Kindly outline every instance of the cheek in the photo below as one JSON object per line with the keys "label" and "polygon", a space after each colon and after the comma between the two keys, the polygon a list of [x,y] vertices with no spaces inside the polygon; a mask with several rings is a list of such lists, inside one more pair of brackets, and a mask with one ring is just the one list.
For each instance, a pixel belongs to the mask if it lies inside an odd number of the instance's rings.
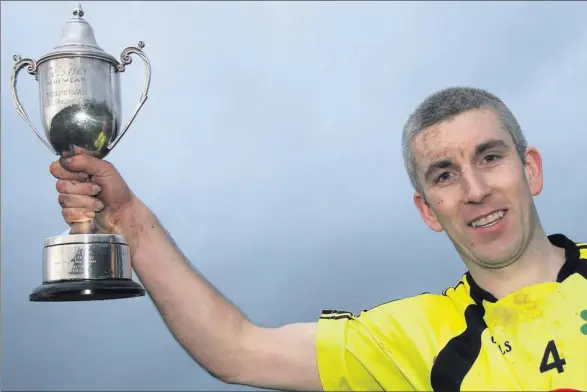
{"label": "cheek", "polygon": [[509,164],[500,166],[498,169],[491,172],[491,183],[495,184],[496,187],[504,190],[509,190],[517,193],[519,191],[524,189],[527,183],[525,172],[521,166],[511,163]]}
{"label": "cheek", "polygon": [[455,199],[450,197],[446,195],[435,195],[434,199],[431,199],[429,204],[435,215],[437,220],[441,222],[445,222],[454,220],[454,216],[458,214],[458,203],[452,202],[450,201]]}

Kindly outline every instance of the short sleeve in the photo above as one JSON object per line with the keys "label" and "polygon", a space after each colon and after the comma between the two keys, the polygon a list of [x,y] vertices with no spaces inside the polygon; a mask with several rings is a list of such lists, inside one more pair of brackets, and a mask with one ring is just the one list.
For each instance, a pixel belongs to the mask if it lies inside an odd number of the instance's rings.
{"label": "short sleeve", "polygon": [[[318,364],[322,384],[324,391],[355,391],[414,390],[414,386],[406,378],[395,359],[404,356],[400,353],[392,353],[393,347],[390,347],[389,338],[383,336],[373,319],[373,313],[363,312],[359,317],[347,312],[329,311],[324,311],[318,321],[316,341]],[[396,342],[402,340],[402,336],[397,336]]]}

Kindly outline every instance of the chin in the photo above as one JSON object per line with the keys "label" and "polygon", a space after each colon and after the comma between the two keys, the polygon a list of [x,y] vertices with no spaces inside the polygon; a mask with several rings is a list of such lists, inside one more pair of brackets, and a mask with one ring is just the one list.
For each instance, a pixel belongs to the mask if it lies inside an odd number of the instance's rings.
{"label": "chin", "polygon": [[471,252],[475,263],[488,269],[499,269],[507,267],[512,264],[518,259],[522,252],[522,244],[518,241],[515,240],[508,243],[494,243],[483,246],[484,249],[476,249]]}
{"label": "chin", "polygon": [[505,255],[502,257],[496,257],[493,254],[492,257],[486,257],[480,256],[476,257],[476,263],[486,269],[491,269],[496,270],[500,269],[505,268],[513,264],[517,259],[516,255],[509,255]]}
{"label": "chin", "polygon": [[487,269],[498,269],[507,267],[516,261],[522,253],[523,247],[523,241],[518,235],[514,236],[510,235],[502,235],[489,241],[480,242],[478,238],[475,240],[471,238],[461,242],[455,241],[452,237],[451,239],[461,257],[477,265]]}

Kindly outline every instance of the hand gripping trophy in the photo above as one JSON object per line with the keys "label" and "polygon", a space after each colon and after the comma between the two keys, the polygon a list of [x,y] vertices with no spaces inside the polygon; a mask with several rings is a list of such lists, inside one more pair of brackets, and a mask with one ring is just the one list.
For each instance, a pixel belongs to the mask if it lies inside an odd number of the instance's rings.
{"label": "hand gripping trophy", "polygon": [[[129,47],[123,50],[119,61],[101,49],[97,44],[92,27],[83,18],[84,13],[79,2],[71,18],[63,28],[61,44],[36,61],[16,55],[11,78],[12,97],[17,111],[43,143],[55,154],[59,156],[72,151],[76,146],[99,158],[104,158],[121,139],[147,98],[151,73],[149,60],[142,50],[144,43],[139,41],[138,47]],[[43,283],[28,296],[31,301],[90,301],[144,296],[145,292],[140,284],[132,280],[129,249],[122,235],[95,233],[91,225],[83,225],[88,229],[81,233],[56,236],[45,239],[43,254]],[[121,128],[121,97],[119,76],[131,62],[130,54],[136,54],[144,61],[146,82],[139,102],[127,123]],[[39,83],[41,116],[47,142],[37,131],[24,110],[18,98],[16,87],[18,74],[24,67]]]}

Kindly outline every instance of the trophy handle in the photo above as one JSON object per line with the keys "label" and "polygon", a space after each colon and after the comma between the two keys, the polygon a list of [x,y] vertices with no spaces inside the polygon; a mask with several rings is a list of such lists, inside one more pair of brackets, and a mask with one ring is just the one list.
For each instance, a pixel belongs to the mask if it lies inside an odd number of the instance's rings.
{"label": "trophy handle", "polygon": [[120,62],[117,67],[118,72],[124,72],[127,65],[131,64],[132,62],[131,54],[137,54],[143,61],[145,65],[145,84],[139,101],[130,119],[123,127],[118,137],[107,145],[108,150],[112,150],[125,134],[148,97],[148,91],[150,86],[151,74],[151,67],[150,62],[146,54],[142,50],[145,46],[144,41],[139,41],[137,47],[128,47],[123,50],[120,56]]}
{"label": "trophy handle", "polygon": [[37,63],[34,59],[26,58],[22,59],[19,55],[14,55],[13,58],[16,63],[14,64],[11,76],[11,87],[12,99],[18,113],[30,127],[36,135],[47,147],[50,151],[56,155],[58,155],[54,148],[42,137],[30,120],[18,97],[17,88],[17,78],[20,70],[26,66],[28,66],[27,71],[29,74],[34,75],[36,80],[38,80],[37,69]]}

